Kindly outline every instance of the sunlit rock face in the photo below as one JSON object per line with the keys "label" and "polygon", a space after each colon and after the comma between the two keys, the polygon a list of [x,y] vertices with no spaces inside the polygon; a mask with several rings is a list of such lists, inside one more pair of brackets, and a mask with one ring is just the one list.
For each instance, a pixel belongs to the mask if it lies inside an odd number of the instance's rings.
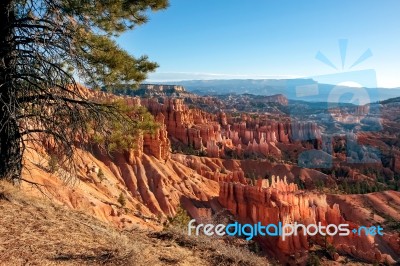
{"label": "sunlit rock face", "polygon": [[315,123],[285,122],[279,122],[272,120],[260,121],[243,114],[240,121],[229,118],[225,113],[212,114],[196,109],[190,109],[184,104],[182,99],[165,97],[160,100],[155,98],[147,99],[142,99],[142,104],[155,116],[162,114],[164,118],[164,122],[169,137],[191,147],[196,150],[205,150],[208,157],[213,157],[220,158],[249,156],[253,155],[266,157],[272,156],[278,159],[282,156],[281,151],[277,148],[276,143],[290,144],[289,143],[313,140],[315,148],[321,148],[321,132]]}
{"label": "sunlit rock face", "polygon": [[[349,229],[351,230],[360,226],[345,220],[342,215],[338,204],[328,205],[326,195],[299,190],[296,184],[288,183],[285,176],[283,179],[273,176],[271,181],[259,179],[255,186],[247,185],[244,181],[228,182],[224,181],[220,182],[220,187],[219,202],[227,209],[242,223],[248,223],[255,224],[259,222],[263,225],[274,224],[300,223],[306,225],[321,223],[324,227],[329,224],[349,224]],[[359,236],[352,233],[348,236],[339,236],[339,235],[323,237],[318,234],[315,236],[306,236],[301,229],[296,236],[292,235],[283,240],[283,237],[260,236],[255,239],[262,244],[266,252],[284,261],[292,263],[296,260],[300,261],[306,257],[312,242],[322,245],[330,244],[334,246],[338,252],[342,252],[349,255],[369,261],[379,261],[383,259],[393,260],[390,256],[383,254],[376,246],[376,239],[371,236]]]}
{"label": "sunlit rock face", "polygon": [[[30,149],[25,155],[23,177],[39,184],[44,184],[47,196],[57,202],[74,209],[80,210],[93,215],[102,220],[123,228],[137,225],[147,227],[159,228],[162,223],[166,218],[175,215],[178,207],[182,206],[189,211],[190,215],[195,218],[211,214],[202,207],[209,207],[207,203],[210,199],[218,196],[219,188],[218,182],[208,178],[171,157],[171,147],[167,131],[167,127],[164,123],[166,117],[161,111],[154,118],[161,126],[152,134],[139,135],[134,149],[109,154],[95,145],[90,150],[77,149],[77,164],[75,170],[62,165],[54,174],[46,170],[49,158],[48,152],[55,148],[51,142],[44,138],[41,146],[28,143]],[[80,88],[87,98],[107,102],[115,99],[125,101],[128,105],[135,106],[143,105],[141,99],[136,97],[122,97]],[[73,170],[76,175],[73,186],[62,185]],[[181,109],[179,102],[175,102],[177,111]],[[41,194],[33,190],[26,189],[32,193]],[[203,206],[197,202],[205,202]],[[175,104],[171,100],[171,105]]]}

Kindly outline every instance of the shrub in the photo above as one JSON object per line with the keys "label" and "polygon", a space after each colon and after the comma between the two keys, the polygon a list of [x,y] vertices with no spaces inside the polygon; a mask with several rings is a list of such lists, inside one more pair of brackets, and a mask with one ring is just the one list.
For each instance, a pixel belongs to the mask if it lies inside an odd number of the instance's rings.
{"label": "shrub", "polygon": [[97,174],[97,175],[101,182],[102,181],[106,178],[105,177],[104,172],[103,172],[101,168],[100,168]]}
{"label": "shrub", "polygon": [[101,181],[102,181],[106,178],[102,169],[100,167],[98,174],[97,172],[97,176],[100,180]]}
{"label": "shrub", "polygon": [[174,217],[170,218],[169,219],[169,224],[174,227],[183,228],[187,228],[189,221],[190,223],[191,218],[185,210],[180,206],[177,209],[176,215]]}
{"label": "shrub", "polygon": [[118,198],[118,203],[122,206],[120,207],[124,207],[126,204],[126,199],[123,193],[121,192]]}
{"label": "shrub", "polygon": [[328,244],[326,248],[327,253],[328,253],[332,260],[333,258],[334,260],[334,254],[337,252],[335,247],[331,244]]}
{"label": "shrub", "polygon": [[223,166],[220,171],[220,173],[225,174],[226,174],[226,170]]}
{"label": "shrub", "polygon": [[48,163],[48,170],[50,173],[54,173],[58,171],[59,168],[58,159],[55,155],[51,155],[49,160]]}
{"label": "shrub", "polygon": [[314,253],[311,253],[308,258],[306,265],[309,266],[317,266],[321,265],[319,257]]}

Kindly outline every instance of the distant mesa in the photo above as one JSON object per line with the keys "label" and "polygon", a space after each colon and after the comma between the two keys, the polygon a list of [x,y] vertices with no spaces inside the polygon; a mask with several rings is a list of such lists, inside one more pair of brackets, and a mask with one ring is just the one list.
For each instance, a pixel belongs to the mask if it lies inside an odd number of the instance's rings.
{"label": "distant mesa", "polygon": [[[184,86],[180,85],[160,84],[140,84],[138,88],[135,89],[131,88],[114,88],[113,93],[120,96],[124,95],[127,96],[138,96],[143,98],[160,97],[187,97],[193,95],[193,94],[187,91]],[[102,90],[106,93],[106,88]]]}
{"label": "distant mesa", "polygon": [[166,96],[171,97],[175,96],[177,97],[181,96],[185,96],[189,94],[186,90],[182,85],[175,85],[153,84],[141,84],[137,90],[128,90],[126,94],[133,96],[148,97],[155,97]]}
{"label": "distant mesa", "polygon": [[142,84],[139,86],[139,90],[148,90],[160,92],[184,92],[186,91],[184,87],[180,85],[172,85],[154,84]]}

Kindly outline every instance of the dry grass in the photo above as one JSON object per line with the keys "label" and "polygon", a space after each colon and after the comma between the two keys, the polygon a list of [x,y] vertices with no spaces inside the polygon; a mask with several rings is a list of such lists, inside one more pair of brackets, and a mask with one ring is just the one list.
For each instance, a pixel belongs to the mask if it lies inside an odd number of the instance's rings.
{"label": "dry grass", "polygon": [[188,236],[186,231],[178,228],[168,228],[160,232],[154,232],[149,234],[150,237],[172,242],[177,244],[182,247],[190,249],[197,253],[203,259],[207,260],[208,265],[223,266],[234,265],[245,266],[268,265],[267,259],[252,252],[248,248],[239,246],[232,243],[230,244],[225,242],[226,239],[216,237],[200,236]]}
{"label": "dry grass", "polygon": [[44,200],[28,197],[16,188],[5,182],[0,182],[0,265],[57,265],[61,264],[78,265],[134,265],[137,251],[134,246],[129,244],[130,240],[126,236],[91,217],[81,213],[69,210],[64,207],[50,203]]}
{"label": "dry grass", "polygon": [[161,232],[147,231],[136,229],[132,229],[128,231],[120,231],[90,216],[53,203],[45,198],[41,199],[30,197],[15,187],[8,183],[0,181],[0,265],[137,265],[141,266],[158,265],[180,265],[184,266],[197,265],[266,265],[266,260],[253,254],[247,250],[228,245],[205,237],[189,237],[181,231],[171,229]]}

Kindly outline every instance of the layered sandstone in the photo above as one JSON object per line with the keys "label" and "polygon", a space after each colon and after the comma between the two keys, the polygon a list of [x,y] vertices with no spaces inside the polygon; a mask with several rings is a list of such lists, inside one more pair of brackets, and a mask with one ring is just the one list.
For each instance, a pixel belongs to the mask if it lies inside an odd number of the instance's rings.
{"label": "layered sandstone", "polygon": [[286,144],[290,143],[315,140],[314,148],[321,148],[321,132],[315,123],[302,123],[286,121],[280,122],[272,120],[266,120],[254,119],[247,115],[242,115],[240,119],[230,117],[222,112],[216,115],[212,114],[196,109],[190,109],[184,104],[182,99],[163,97],[160,103],[156,98],[142,99],[142,104],[155,116],[162,114],[168,135],[172,140],[176,140],[197,150],[206,150],[209,157],[224,158],[228,156],[258,155],[266,157],[270,155],[277,158],[281,158],[281,151],[277,148],[276,143],[282,143]]}
{"label": "layered sandstone", "polygon": [[[219,202],[233,214],[240,222],[254,224],[260,221],[263,225],[283,223],[282,224],[298,222],[307,225],[320,223],[324,226],[331,224],[340,225],[338,224],[346,223],[350,225],[349,229],[359,228],[357,224],[345,220],[342,215],[338,204],[329,205],[326,199],[326,195],[309,192],[305,192],[298,189],[297,185],[287,182],[286,177],[282,180],[278,177],[272,176],[271,183],[267,180],[259,179],[256,186],[251,186],[238,182],[220,182],[220,191]],[[301,230],[297,236],[293,235],[283,240],[282,237],[260,237],[257,239],[264,247],[266,251],[278,257],[282,261],[287,261],[289,255],[293,255],[296,260],[306,255],[306,251],[310,248],[310,241],[325,245],[325,241],[331,244],[340,252],[369,261],[394,261],[391,257],[382,253],[375,245],[376,241],[374,237],[363,235],[359,236],[350,232],[350,236],[329,236],[324,239],[321,235],[311,236],[305,236]]]}
{"label": "layered sandstone", "polygon": [[[89,150],[77,149],[75,169],[67,165],[59,165],[59,169],[53,173],[48,171],[49,152],[53,145],[43,138],[43,146],[29,144],[29,151],[25,156],[23,179],[36,183],[47,196],[60,203],[92,214],[101,220],[113,223],[121,227],[126,227],[135,224],[147,226],[159,226],[166,218],[175,215],[177,208],[182,205],[195,217],[205,214],[204,207],[210,207],[207,203],[210,199],[217,196],[219,189],[218,182],[212,180],[190,168],[171,158],[170,146],[164,114],[160,112],[154,119],[161,125],[153,134],[139,134],[135,149],[117,152],[113,152],[111,155],[100,149],[95,145]],[[80,88],[85,97],[102,101],[121,100],[132,106],[141,106],[140,98],[114,96],[103,92],[93,91]],[[70,186],[64,183],[69,180],[79,181]],[[197,204],[197,202],[204,202],[204,206]],[[29,188],[28,182],[23,185]]]}
{"label": "layered sandstone", "polygon": [[[197,217],[199,208],[208,207],[207,202],[212,198],[217,196],[219,190],[218,183],[171,159],[161,160],[152,155],[143,154],[137,157],[134,151],[115,154],[111,157],[98,150],[92,153],[82,150],[78,150],[79,162],[73,184],[65,184],[71,170],[61,166],[54,174],[47,171],[48,159],[46,153],[31,151],[26,154],[23,178],[31,182],[37,183],[41,191],[48,197],[55,201],[74,209],[80,210],[93,215],[101,220],[110,222],[120,227],[128,227],[134,225],[156,227],[165,220],[165,217],[175,215],[177,208],[183,205],[187,209],[191,209],[190,213],[193,217]],[[39,191],[33,190],[29,183],[23,182],[24,187],[30,192],[41,195]],[[195,206],[194,202],[205,202],[205,206]],[[119,197],[124,197],[126,203],[122,206]]]}

